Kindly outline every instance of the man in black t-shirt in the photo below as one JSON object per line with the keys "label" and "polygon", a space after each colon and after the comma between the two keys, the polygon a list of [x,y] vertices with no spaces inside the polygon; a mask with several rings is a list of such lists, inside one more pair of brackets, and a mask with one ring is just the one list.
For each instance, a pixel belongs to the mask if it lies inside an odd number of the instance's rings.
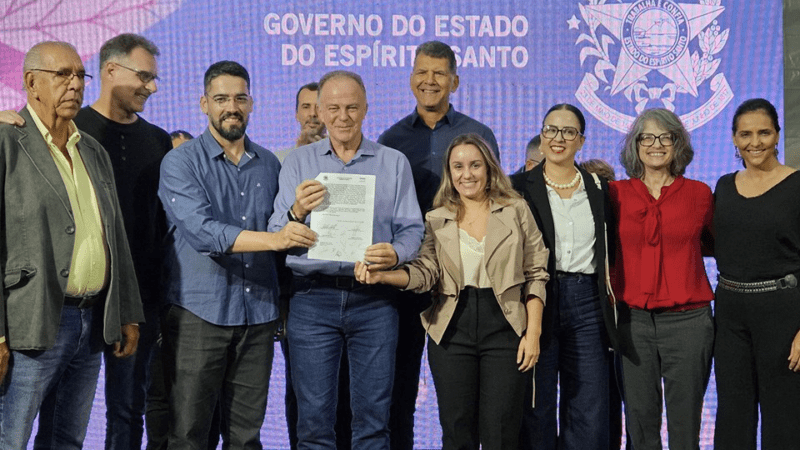
{"label": "man in black t-shirt", "polygon": [[[141,326],[139,350],[133,357],[123,360],[112,358],[109,347],[105,352],[105,383],[107,412],[106,449],[141,449],[149,360],[159,331],[160,279],[162,256],[162,241],[166,228],[163,210],[157,197],[160,165],[164,155],[173,147],[168,133],[139,116],[149,96],[157,91],[157,64],[158,48],[144,37],[133,34],[121,34],[104,43],[100,52],[100,96],[91,106],[82,108],[75,119],[77,127],[97,139],[109,153],[142,299],[146,320]],[[150,432],[151,421],[148,416],[148,448],[159,441],[158,433]]]}

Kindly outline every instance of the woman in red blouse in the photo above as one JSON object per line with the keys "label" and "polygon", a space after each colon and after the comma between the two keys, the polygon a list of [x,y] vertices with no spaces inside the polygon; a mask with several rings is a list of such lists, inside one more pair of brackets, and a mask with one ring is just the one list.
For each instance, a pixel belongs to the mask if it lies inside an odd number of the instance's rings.
{"label": "woman in red blouse", "polygon": [[636,450],[661,449],[662,394],[667,409],[670,449],[698,449],[703,399],[709,379],[714,336],[713,320],[710,305],[713,295],[705,270],[702,255],[703,242],[710,244],[713,202],[710,188],[702,182],[686,179],[682,175],[694,156],[689,135],[676,114],[664,109],[645,110],[635,121],[626,136],[620,159],[630,179],[611,183],[610,192],[617,222],[617,253],[615,263],[615,292],[621,303],[618,326],[623,367],[627,429]]}

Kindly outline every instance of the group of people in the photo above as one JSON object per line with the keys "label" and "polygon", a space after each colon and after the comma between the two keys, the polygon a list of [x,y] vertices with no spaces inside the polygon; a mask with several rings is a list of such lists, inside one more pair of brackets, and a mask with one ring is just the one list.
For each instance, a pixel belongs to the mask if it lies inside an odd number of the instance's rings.
{"label": "group of people", "polygon": [[[2,268],[6,277],[0,305],[0,449],[26,449],[38,413],[35,448],[79,449],[83,443],[102,356],[106,357],[107,449],[141,448],[145,414],[149,449],[205,449],[221,437],[224,448],[259,449],[275,339],[281,336],[287,365],[287,422],[292,448],[413,449],[413,417],[425,336],[438,401],[444,449],[606,449],[614,439],[612,388],[617,354],[621,362],[628,435],[635,450],[661,448],[661,407],[666,402],[670,448],[698,448],[702,405],[714,355],[719,402],[714,446],[721,449],[754,449],[760,411],[763,448],[800,449],[792,428],[800,412],[800,205],[796,200],[800,178],[776,158],[780,128],[775,108],[763,98],[742,102],[733,118],[733,141],[745,170],[722,177],[714,190],[683,175],[694,154],[689,134],[675,114],[662,108],[642,111],[627,134],[619,157],[629,179],[615,182],[575,164],[587,132],[583,113],[571,104],[556,104],[546,114],[525,169],[509,178],[500,168],[498,145],[490,128],[452,108],[450,97],[460,85],[453,49],[437,40],[419,45],[409,82],[417,107],[372,142],[360,130],[367,113],[367,90],[359,74],[336,70],[297,91],[295,114],[301,129],[296,148],[274,154],[248,138],[246,131],[254,102],[247,69],[235,61],[214,62],[205,73],[200,108],[209,119],[205,132],[173,149],[169,134],[139,117],[149,96],[157,91],[157,46],[141,36],[125,33],[104,43],[100,56],[100,98],[81,109],[87,74],[75,48],[64,42],[39,42],[24,56],[23,79],[28,102],[22,111],[0,113],[0,161],[2,168]],[[308,223],[327,195],[320,172],[376,176],[372,242],[359,263],[308,259],[317,237]],[[715,318],[710,309],[713,298],[702,256],[716,256],[720,273]]]}

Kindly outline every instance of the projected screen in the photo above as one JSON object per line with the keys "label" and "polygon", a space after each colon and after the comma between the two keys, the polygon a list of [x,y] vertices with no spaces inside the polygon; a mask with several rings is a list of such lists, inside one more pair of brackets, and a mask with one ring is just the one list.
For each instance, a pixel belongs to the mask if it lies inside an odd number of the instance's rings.
{"label": "projected screen", "polygon": [[[426,40],[443,40],[456,50],[460,87],[450,98],[454,108],[490,126],[498,139],[504,171],[514,172],[524,163],[526,143],[539,131],[545,110],[562,101],[577,105],[587,117],[586,142],[577,159],[601,158],[613,164],[620,178],[625,178],[617,156],[624,133],[636,114],[646,108],[665,107],[678,114],[691,132],[696,155],[685,175],[713,186],[721,175],[741,168],[731,141],[731,120],[735,106],[747,98],[762,97],[772,100],[783,118],[782,6],[780,1],[710,0],[675,2],[665,0],[613,1],[536,0],[417,2],[350,0],[346,2],[166,0],[75,0],[60,2],[5,2],[0,28],[0,109],[19,108],[26,102],[21,86],[22,57],[30,45],[49,38],[74,42],[90,74],[97,74],[98,50],[105,40],[121,32],[140,32],[160,46],[158,92],[151,97],[142,116],[169,131],[183,128],[196,136],[204,131],[208,120],[199,109],[203,73],[211,63],[224,59],[239,61],[250,70],[255,104],[247,133],[256,142],[274,151],[292,147],[299,132],[294,110],[296,89],[335,68],[359,72],[366,84],[369,107],[363,130],[368,139],[376,140],[381,132],[415,109],[409,81],[415,47]],[[283,359],[277,350],[263,439],[264,448],[289,448],[283,416]],[[429,372],[424,373],[420,382],[415,440],[417,448],[439,448],[440,440],[435,394]],[[102,448],[105,421],[102,392],[99,388],[86,448]],[[713,376],[706,399],[702,437],[704,448],[711,448],[716,400]],[[86,86],[85,105],[96,101],[100,86],[98,81]],[[717,277],[713,260],[707,262],[710,278]]]}

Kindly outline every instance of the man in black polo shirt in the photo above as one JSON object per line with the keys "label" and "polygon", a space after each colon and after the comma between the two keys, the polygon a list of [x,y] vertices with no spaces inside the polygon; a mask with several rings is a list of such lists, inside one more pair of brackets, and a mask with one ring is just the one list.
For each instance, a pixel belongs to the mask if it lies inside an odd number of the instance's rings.
{"label": "man in black polo shirt", "polygon": [[[495,136],[489,127],[455,110],[449,102],[450,94],[456,91],[459,85],[455,55],[448,45],[438,41],[428,41],[417,47],[414,65],[410,78],[410,86],[417,102],[415,110],[385,131],[378,139],[379,143],[400,151],[410,160],[417,196],[423,215],[431,209],[433,199],[441,181],[442,170],[446,163],[443,159],[450,142],[459,135],[466,133],[476,133],[484,138],[499,159],[499,153]],[[398,301],[399,319],[399,331],[390,421],[391,439],[391,449],[396,450],[413,449],[413,435],[414,415],[425,334],[418,314],[430,303],[430,294],[401,293],[408,297]]]}

